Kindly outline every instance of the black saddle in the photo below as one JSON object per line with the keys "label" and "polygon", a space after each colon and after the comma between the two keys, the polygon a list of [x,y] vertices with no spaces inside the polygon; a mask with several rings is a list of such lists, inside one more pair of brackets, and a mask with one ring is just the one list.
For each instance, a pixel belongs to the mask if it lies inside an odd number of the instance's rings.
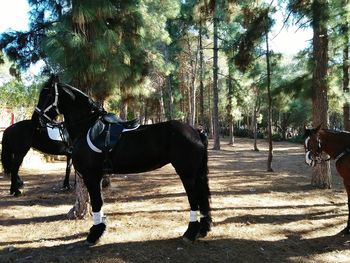
{"label": "black saddle", "polygon": [[107,153],[111,151],[115,146],[119,140],[121,133],[125,130],[129,130],[136,129],[139,125],[138,120],[136,119],[129,121],[124,121],[119,118],[111,113],[107,113],[101,116],[88,131],[87,138],[88,143],[91,149],[97,152],[102,153]]}

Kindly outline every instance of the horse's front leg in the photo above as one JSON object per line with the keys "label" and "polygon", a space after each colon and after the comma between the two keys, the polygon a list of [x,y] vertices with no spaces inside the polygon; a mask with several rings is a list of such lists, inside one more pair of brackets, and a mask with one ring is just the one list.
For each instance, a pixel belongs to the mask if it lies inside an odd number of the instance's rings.
{"label": "horse's front leg", "polygon": [[86,174],[82,176],[89,193],[93,214],[93,225],[91,228],[86,240],[87,244],[92,245],[96,243],[100,238],[103,234],[106,228],[106,219],[103,213],[102,208],[103,203],[101,191],[101,176],[98,176],[90,174]]}
{"label": "horse's front leg", "polygon": [[346,189],[347,193],[348,201],[348,218],[347,225],[341,232],[341,234],[348,235],[350,234],[350,178],[344,177],[343,176],[344,181],[344,185]]}
{"label": "horse's front leg", "polygon": [[348,195],[348,217],[347,226],[344,230],[344,234],[350,234],[350,198]]}
{"label": "horse's front leg", "polygon": [[65,189],[69,190],[71,188],[70,186],[69,179],[71,171],[72,163],[72,158],[70,154],[66,156],[67,160],[66,159],[67,164],[66,165],[66,169],[65,178],[63,184],[63,189]]}

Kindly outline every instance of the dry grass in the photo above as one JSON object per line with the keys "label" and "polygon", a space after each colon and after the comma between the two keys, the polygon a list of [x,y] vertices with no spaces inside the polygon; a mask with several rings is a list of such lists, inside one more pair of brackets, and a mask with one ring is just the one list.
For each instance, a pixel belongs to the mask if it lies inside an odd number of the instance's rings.
{"label": "dry grass", "polygon": [[252,140],[238,139],[234,147],[229,146],[222,140],[222,151],[209,151],[210,184],[212,193],[212,211],[214,226],[208,237],[194,244],[184,244],[181,237],[186,228],[189,214],[186,196],[179,179],[170,165],[149,173],[129,175],[112,175],[112,188],[105,191],[104,196],[105,202],[104,211],[108,218],[108,231],[95,247],[85,247],[84,241],[91,224],[91,219],[72,221],[66,220],[65,216],[74,202],[74,192],[61,192],[60,187],[63,180],[65,163],[51,163],[28,161],[20,171],[26,184],[21,197],[15,198],[9,196],[9,182],[7,178],[0,179],[1,208],[0,213],[0,262],[199,262],[350,262],[350,238],[336,235],[345,226],[347,218],[346,194],[338,175],[334,172],[332,190],[313,189],[309,186],[311,170],[303,163],[304,158],[302,146],[288,143],[275,143],[274,148],[274,173],[266,173],[267,145],[265,141],[259,141],[260,152],[252,151]]}

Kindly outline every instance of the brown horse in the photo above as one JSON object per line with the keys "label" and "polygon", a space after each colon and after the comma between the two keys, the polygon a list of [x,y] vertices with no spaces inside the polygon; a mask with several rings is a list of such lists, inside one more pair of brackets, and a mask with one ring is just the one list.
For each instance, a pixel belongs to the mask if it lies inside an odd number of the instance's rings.
{"label": "brown horse", "polygon": [[305,143],[304,145],[306,154],[305,159],[306,163],[310,166],[314,166],[318,163],[329,160],[330,159],[324,160],[322,157],[322,152],[326,153],[331,157],[329,158],[335,160],[336,169],[343,179],[343,182],[347,193],[348,201],[348,218],[347,225],[345,229],[340,232],[346,234],[350,234],[350,133],[346,132],[330,130],[326,129],[320,129],[321,125],[316,128],[312,129],[305,129]]}

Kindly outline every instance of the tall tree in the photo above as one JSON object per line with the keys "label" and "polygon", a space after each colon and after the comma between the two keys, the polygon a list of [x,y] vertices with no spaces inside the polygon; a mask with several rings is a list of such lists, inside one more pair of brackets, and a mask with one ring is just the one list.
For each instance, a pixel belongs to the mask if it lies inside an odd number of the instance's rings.
{"label": "tall tree", "polygon": [[214,144],[213,149],[216,150],[220,150],[220,129],[219,122],[218,101],[218,92],[219,94],[218,87],[218,34],[219,12],[218,8],[219,4],[215,1],[213,13],[213,90],[213,126]]}
{"label": "tall tree", "polygon": [[[321,124],[323,128],[327,128],[329,120],[328,117],[328,86],[327,82],[328,70],[328,31],[327,24],[329,17],[329,8],[327,0],[313,0],[311,7],[312,18],[313,38],[313,57],[314,65],[313,69],[312,90],[313,112],[312,110],[313,122],[313,126],[315,127]],[[329,162],[322,162],[321,164],[314,167],[312,175],[312,185],[323,188],[331,188],[331,174]]]}
{"label": "tall tree", "polygon": [[[345,41],[345,44],[343,50],[343,63],[342,67],[343,73],[343,90],[344,94],[348,94],[349,92],[349,66],[350,62],[349,57],[349,24],[347,21],[344,25],[343,29]],[[347,100],[345,103],[344,101],[343,112],[343,122],[344,130],[349,131],[350,131],[350,108],[349,103]]]}
{"label": "tall tree", "polygon": [[266,66],[267,80],[266,87],[267,85],[268,106],[268,135],[269,147],[267,163],[267,171],[273,171],[272,166],[273,153],[272,132],[272,105],[271,84],[271,68],[270,59],[269,38],[269,26],[268,22],[269,18],[269,11],[266,12],[265,23],[265,27],[266,53]]}
{"label": "tall tree", "polygon": [[350,34],[349,25],[349,11],[347,11],[350,4],[350,0],[342,0],[339,8],[341,13],[340,17],[342,22],[340,26],[340,32],[342,39],[342,47],[343,45],[342,52],[343,56],[342,61],[342,69],[343,73],[342,78],[343,92],[345,96],[345,101],[343,105],[343,122],[344,130],[350,131],[350,107],[349,102],[346,97],[349,93],[349,67],[350,63],[349,56],[349,32]]}
{"label": "tall tree", "polygon": [[[328,110],[328,85],[327,81],[328,73],[328,31],[329,9],[329,2],[325,0],[302,1],[298,0],[290,0],[289,7],[299,22],[305,17],[311,20],[311,26],[313,30],[312,49],[312,92],[312,118],[313,126],[315,127],[321,124],[323,128],[327,128],[329,123]],[[311,184],[317,187],[324,188],[331,188],[331,174],[329,162],[322,162],[321,165],[318,165],[313,168]]]}

